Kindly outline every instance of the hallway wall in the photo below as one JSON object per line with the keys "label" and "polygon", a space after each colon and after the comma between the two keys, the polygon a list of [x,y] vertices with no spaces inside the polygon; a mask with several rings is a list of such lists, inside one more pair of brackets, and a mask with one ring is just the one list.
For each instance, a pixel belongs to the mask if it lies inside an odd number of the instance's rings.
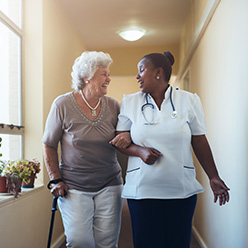
{"label": "hallway wall", "polygon": [[221,207],[213,203],[213,196],[209,186],[208,179],[201,168],[197,165],[197,177],[207,191],[203,194],[199,195],[196,212],[194,220],[194,226],[202,239],[204,247],[213,248],[244,248],[248,247],[248,240],[247,236],[248,226],[247,210],[248,208],[248,197],[247,193],[248,183],[247,170],[248,152],[248,133],[247,129],[248,117],[248,69],[248,31],[247,27],[248,19],[248,4],[247,0],[222,0],[219,5],[189,64],[191,83],[191,91],[196,92],[201,98],[204,107],[208,128],[208,137],[220,175],[231,189],[231,201],[226,205]]}

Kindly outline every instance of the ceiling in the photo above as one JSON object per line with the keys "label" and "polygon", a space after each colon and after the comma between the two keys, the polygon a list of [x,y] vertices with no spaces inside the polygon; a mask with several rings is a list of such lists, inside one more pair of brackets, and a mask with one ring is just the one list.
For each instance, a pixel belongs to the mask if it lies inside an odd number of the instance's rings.
{"label": "ceiling", "polygon": [[[186,19],[187,14],[190,9],[191,0],[56,0],[60,4],[82,37],[87,49],[96,49],[119,47],[142,46],[157,46],[161,45],[179,43],[179,41],[183,25]],[[117,33],[118,30],[127,28],[129,27],[138,27],[147,30],[146,36],[137,41],[131,42],[121,39]]]}

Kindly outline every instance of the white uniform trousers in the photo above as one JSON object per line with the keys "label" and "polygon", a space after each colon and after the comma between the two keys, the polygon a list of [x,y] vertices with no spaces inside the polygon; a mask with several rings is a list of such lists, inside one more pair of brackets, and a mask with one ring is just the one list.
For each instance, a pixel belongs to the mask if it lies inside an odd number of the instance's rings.
{"label": "white uniform trousers", "polygon": [[70,190],[66,198],[59,198],[58,204],[62,217],[65,233],[67,243],[67,247],[80,248],[117,248],[121,222],[122,201],[121,196],[123,185],[119,185],[117,186],[109,186],[97,192],[84,192],[76,190]]}

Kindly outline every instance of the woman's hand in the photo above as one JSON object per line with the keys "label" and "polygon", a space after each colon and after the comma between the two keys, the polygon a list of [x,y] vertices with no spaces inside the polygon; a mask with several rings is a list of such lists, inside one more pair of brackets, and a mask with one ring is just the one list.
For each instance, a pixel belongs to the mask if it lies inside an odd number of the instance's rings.
{"label": "woman's hand", "polygon": [[219,200],[219,205],[221,206],[228,202],[230,198],[229,193],[228,191],[230,190],[225,184],[219,177],[215,177],[211,179],[210,180],[210,185],[212,190],[214,194],[214,202],[217,202],[218,198]]}
{"label": "woman's hand", "polygon": [[162,154],[157,150],[153,148],[147,147],[142,147],[132,143],[130,132],[126,131],[121,131],[123,132],[118,132],[116,137],[112,140],[109,143],[115,146],[121,152],[129,156],[133,156],[140,157],[143,161],[145,163],[149,165],[153,165]]}
{"label": "woman's hand", "polygon": [[67,195],[68,188],[66,184],[64,182],[60,182],[56,184],[55,183],[50,192],[56,197],[65,197],[63,196]]}
{"label": "woman's hand", "polygon": [[139,150],[139,156],[143,161],[145,163],[149,165],[151,165],[155,163],[160,156],[162,156],[162,153],[161,153],[157,150],[153,148],[147,147],[140,147]]}
{"label": "woman's hand", "polygon": [[113,145],[118,148],[126,149],[131,143],[131,139],[130,134],[129,132],[124,132],[117,134],[114,139],[112,139],[109,143]]}

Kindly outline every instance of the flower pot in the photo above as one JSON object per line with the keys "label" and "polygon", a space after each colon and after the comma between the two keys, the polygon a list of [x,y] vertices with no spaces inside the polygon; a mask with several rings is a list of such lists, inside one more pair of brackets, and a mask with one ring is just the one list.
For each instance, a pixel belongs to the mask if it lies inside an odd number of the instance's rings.
{"label": "flower pot", "polygon": [[0,193],[8,193],[8,189],[6,183],[6,177],[0,177]]}
{"label": "flower pot", "polygon": [[36,174],[32,173],[30,177],[30,181],[27,185],[23,180],[22,184],[22,188],[34,188],[34,183]]}

